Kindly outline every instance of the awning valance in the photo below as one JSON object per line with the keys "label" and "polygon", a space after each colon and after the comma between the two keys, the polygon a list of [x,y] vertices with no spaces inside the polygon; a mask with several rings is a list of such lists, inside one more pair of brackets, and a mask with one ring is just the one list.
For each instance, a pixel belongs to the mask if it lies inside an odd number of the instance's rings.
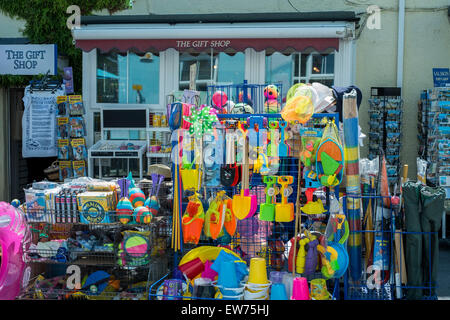
{"label": "awning valance", "polygon": [[123,52],[130,51],[136,52],[161,51],[172,48],[180,52],[223,52],[230,53],[241,52],[248,48],[252,48],[258,51],[269,49],[280,52],[307,51],[330,52],[339,49],[339,39],[351,35],[354,29],[354,24],[334,22],[324,23],[283,23],[243,23],[221,24],[179,24],[175,25],[163,24],[133,25],[129,24],[123,25],[87,25],[73,31],[73,35],[76,42],[76,46],[84,51],[90,51],[97,48],[103,53],[111,50]]}
{"label": "awning valance", "polygon": [[154,51],[159,52],[171,48],[175,49],[180,52],[189,52],[193,53],[208,52],[223,52],[230,53],[241,52],[248,48],[252,48],[257,51],[268,49],[279,52],[304,52],[308,50],[322,52],[328,52],[338,50],[339,42],[339,38],[295,38],[297,39],[285,38],[272,39],[266,38],[259,39],[115,39],[93,40],[77,40],[76,46],[84,51],[90,51],[93,49],[98,49],[102,52],[115,51],[124,52],[128,51],[137,52],[141,52]]}

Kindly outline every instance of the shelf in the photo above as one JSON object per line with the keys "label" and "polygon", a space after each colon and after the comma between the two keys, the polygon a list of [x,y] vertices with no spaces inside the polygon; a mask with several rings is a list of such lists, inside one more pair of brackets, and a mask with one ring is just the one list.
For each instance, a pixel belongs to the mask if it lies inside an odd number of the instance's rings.
{"label": "shelf", "polygon": [[147,132],[171,132],[171,129],[168,127],[151,127],[146,129]]}
{"label": "shelf", "polygon": [[170,157],[171,153],[153,153],[147,152],[146,156],[149,158],[152,157],[159,157],[161,158],[166,157]]}

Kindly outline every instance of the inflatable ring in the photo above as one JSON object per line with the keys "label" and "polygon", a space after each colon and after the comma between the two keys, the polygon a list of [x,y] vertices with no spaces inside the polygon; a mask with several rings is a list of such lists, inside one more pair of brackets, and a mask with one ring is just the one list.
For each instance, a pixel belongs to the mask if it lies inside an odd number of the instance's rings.
{"label": "inflatable ring", "polygon": [[5,202],[0,202],[0,243],[2,250],[2,256],[0,274],[0,300],[12,300],[16,298],[22,288],[28,285],[30,268],[26,268],[25,258],[25,253],[28,249],[31,243],[31,234],[24,215],[22,211]]}

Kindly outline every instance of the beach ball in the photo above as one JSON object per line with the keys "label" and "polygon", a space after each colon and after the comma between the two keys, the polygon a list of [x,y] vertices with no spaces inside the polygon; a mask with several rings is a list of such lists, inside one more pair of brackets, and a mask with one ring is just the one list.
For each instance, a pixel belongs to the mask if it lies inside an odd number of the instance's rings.
{"label": "beach ball", "polygon": [[16,208],[18,208],[20,205],[21,204],[19,200],[17,199],[15,199],[11,201],[11,205]]}
{"label": "beach ball", "polygon": [[225,92],[221,91],[217,91],[213,94],[212,98],[212,101],[215,106],[220,108],[224,106],[228,100],[228,97]]}
{"label": "beach ball", "polygon": [[145,195],[141,189],[137,187],[136,187],[129,189],[129,193],[128,195],[131,202],[134,208],[141,206],[143,206],[145,201]]}
{"label": "beach ball", "polygon": [[154,196],[150,196],[145,202],[144,206],[148,208],[153,215],[156,215],[158,212],[160,208],[160,206],[158,202],[156,197]]}
{"label": "beach ball", "polygon": [[133,213],[134,219],[137,223],[143,223],[147,224],[150,223],[153,217],[152,213],[150,212],[148,208],[144,206],[140,206],[135,208]]}
{"label": "beach ball", "polygon": [[119,219],[120,222],[124,224],[128,223],[132,218],[133,214],[133,209],[134,211],[132,204],[128,198],[125,197],[120,199],[117,205],[117,212]]}

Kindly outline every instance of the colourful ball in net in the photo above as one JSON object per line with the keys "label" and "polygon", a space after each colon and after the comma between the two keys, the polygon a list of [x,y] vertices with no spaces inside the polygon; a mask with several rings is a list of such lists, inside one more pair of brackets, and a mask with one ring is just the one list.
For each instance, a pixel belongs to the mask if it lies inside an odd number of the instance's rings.
{"label": "colourful ball in net", "polygon": [[20,200],[16,199],[15,199],[11,201],[11,205],[16,208],[17,208],[19,207],[21,203],[20,204]]}
{"label": "colourful ball in net", "polygon": [[128,223],[132,218],[134,209],[132,205],[132,204],[128,198],[125,197],[120,199],[117,205],[117,211],[118,217],[120,222],[124,224]]}
{"label": "colourful ball in net", "polygon": [[139,207],[144,205],[145,201],[145,195],[141,189],[137,187],[136,187],[129,189],[129,199],[131,202],[134,208]]}
{"label": "colourful ball in net", "polygon": [[282,108],[281,114],[282,118],[286,121],[297,121],[303,124],[310,120],[314,112],[314,107],[310,97],[299,95],[301,96],[295,96],[287,101],[286,105]]}
{"label": "colourful ball in net", "polygon": [[144,206],[148,208],[148,209],[152,209],[159,210],[160,208],[159,204],[155,196],[150,196],[145,202]]}
{"label": "colourful ball in net", "polygon": [[215,106],[220,107],[220,108],[224,106],[228,100],[228,98],[225,92],[221,91],[217,91],[213,94],[212,99],[212,101]]}
{"label": "colourful ball in net", "polygon": [[146,224],[150,223],[153,217],[152,213],[150,212],[148,208],[144,206],[140,206],[135,208],[133,213],[134,219],[137,223],[142,223]]}

